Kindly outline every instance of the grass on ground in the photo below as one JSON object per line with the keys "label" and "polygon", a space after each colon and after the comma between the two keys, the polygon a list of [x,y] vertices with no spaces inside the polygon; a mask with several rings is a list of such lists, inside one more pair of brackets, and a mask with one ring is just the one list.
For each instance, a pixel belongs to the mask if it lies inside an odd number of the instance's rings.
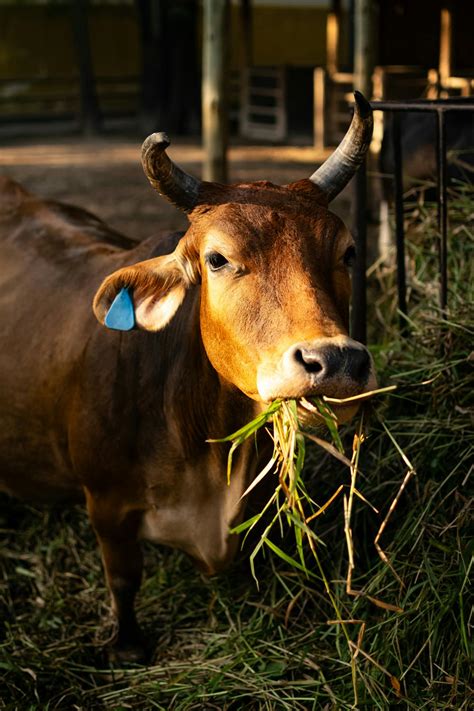
{"label": "grass on ground", "polygon": [[[362,447],[358,488],[379,513],[356,498],[351,526],[355,556],[351,588],[364,591],[364,597],[346,594],[347,557],[341,496],[311,523],[318,538],[318,557],[341,616],[337,619],[316,565],[310,578],[264,548],[255,560],[259,590],[250,574],[248,545],[228,574],[209,579],[200,576],[181,553],[146,544],[146,574],[138,604],[138,617],[156,649],[151,667],[108,670],[101,648],[108,629],[97,629],[98,620],[108,615],[108,597],[95,540],[81,507],[36,509],[4,497],[0,499],[1,554],[0,559],[0,707],[8,709],[144,709],[183,710],[338,709],[357,708],[466,709],[471,708],[468,670],[472,635],[468,593],[472,561],[472,491],[467,480],[474,464],[474,340],[473,335],[474,189],[466,188],[451,199],[449,315],[444,319],[437,307],[436,224],[432,207],[419,204],[411,225],[408,253],[410,338],[403,341],[398,334],[394,270],[379,264],[371,276],[371,340],[380,383],[416,383],[435,378],[430,385],[399,391],[383,399],[372,413],[368,439]],[[343,484],[349,489],[348,469],[321,448],[308,446],[305,480],[310,495],[321,505]],[[399,450],[406,456],[416,472],[406,484],[380,540],[396,574],[380,559],[373,541],[409,470]],[[295,557],[294,541],[272,533],[274,544]],[[354,425],[341,434],[346,451],[350,457]],[[368,595],[391,603],[386,608],[372,604]]]}

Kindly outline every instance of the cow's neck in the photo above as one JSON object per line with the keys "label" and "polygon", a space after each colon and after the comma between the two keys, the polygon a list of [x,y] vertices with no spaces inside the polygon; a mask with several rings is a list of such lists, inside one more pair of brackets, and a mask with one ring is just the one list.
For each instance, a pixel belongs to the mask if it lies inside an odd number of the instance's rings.
{"label": "cow's neck", "polygon": [[157,441],[145,471],[145,493],[148,506],[141,533],[146,538],[180,548],[190,554],[204,570],[211,572],[223,567],[232,557],[238,544],[238,537],[229,535],[229,528],[242,520],[245,503],[240,499],[256,471],[256,454],[253,439],[239,448],[234,456],[230,484],[227,483],[227,460],[229,444],[212,443],[207,440],[226,437],[256,415],[257,405],[219,378],[209,361],[202,345],[199,328],[199,293],[197,289],[188,298],[168,329],[157,335],[155,346],[155,376],[159,385],[155,392],[160,392],[166,431]]}
{"label": "cow's neck", "polygon": [[207,440],[226,437],[254,417],[258,411],[258,405],[217,375],[207,356],[202,341],[199,328],[199,288],[193,292],[167,335],[171,342],[167,346],[174,357],[168,361],[168,369],[163,401],[167,415],[172,414],[168,419],[173,425],[182,450],[185,455],[196,457],[196,453],[208,448]]}

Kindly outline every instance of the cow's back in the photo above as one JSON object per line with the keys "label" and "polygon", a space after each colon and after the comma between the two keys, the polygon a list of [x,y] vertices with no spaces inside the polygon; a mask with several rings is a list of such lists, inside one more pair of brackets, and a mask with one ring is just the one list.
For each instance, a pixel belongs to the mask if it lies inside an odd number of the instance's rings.
{"label": "cow's back", "polygon": [[91,303],[96,290],[105,276],[131,259],[137,261],[148,256],[155,246],[153,239],[139,246],[108,227],[92,215],[79,209],[37,199],[12,181],[3,178],[0,183],[0,336],[0,450],[1,472],[0,487],[17,495],[39,499],[81,494],[72,463],[68,430],[77,402],[77,393],[84,376],[82,365],[90,339],[102,338],[106,344],[101,357],[103,368],[107,370],[114,343],[106,339],[92,312]]}

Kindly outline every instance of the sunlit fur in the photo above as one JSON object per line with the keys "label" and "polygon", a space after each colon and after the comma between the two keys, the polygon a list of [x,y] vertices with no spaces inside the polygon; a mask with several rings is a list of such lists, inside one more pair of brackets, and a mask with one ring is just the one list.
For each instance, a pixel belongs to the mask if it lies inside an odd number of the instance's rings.
{"label": "sunlit fur", "polygon": [[[123,285],[135,285],[137,311],[144,299],[157,303],[167,290],[178,289],[177,267],[181,270],[180,288],[200,282],[200,329],[207,356],[220,377],[252,399],[266,401],[280,397],[296,397],[318,393],[339,397],[351,396],[374,385],[373,373],[361,384],[346,376],[332,379],[325,389],[316,389],[303,379],[303,373],[289,372],[286,380],[280,375],[281,388],[276,384],[273,390],[267,385],[272,372],[280,371],[283,355],[296,343],[326,343],[328,339],[360,347],[348,338],[350,275],[343,256],[353,244],[352,237],[339,218],[329,211],[321,194],[307,179],[286,187],[279,187],[266,182],[227,187],[207,185],[200,206],[190,214],[191,226],[172,257],[165,263],[163,258],[122,270],[108,279],[96,297],[95,307],[100,319],[105,313],[103,288],[108,295],[106,305]],[[206,257],[212,253],[222,255],[229,262],[216,271],[211,270]],[[151,331],[161,327],[159,317],[153,325],[151,313],[148,325],[140,324]],[[259,375],[265,374],[267,386],[258,388]],[[180,298],[174,300],[179,307]]]}

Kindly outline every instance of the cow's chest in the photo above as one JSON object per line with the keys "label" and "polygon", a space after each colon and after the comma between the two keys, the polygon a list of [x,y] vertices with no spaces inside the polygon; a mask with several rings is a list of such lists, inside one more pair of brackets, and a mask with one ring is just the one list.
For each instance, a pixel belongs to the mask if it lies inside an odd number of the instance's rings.
{"label": "cow's chest", "polygon": [[254,475],[256,465],[251,456],[251,448],[243,448],[233,467],[230,484],[227,484],[225,467],[207,459],[197,465],[180,467],[173,474],[171,487],[168,473],[165,486],[162,478],[150,476],[146,491],[146,510],[143,516],[140,532],[141,538],[180,549],[190,555],[204,572],[213,573],[228,564],[237,550],[238,537],[229,533],[229,529],[242,520],[245,504],[241,497]]}

